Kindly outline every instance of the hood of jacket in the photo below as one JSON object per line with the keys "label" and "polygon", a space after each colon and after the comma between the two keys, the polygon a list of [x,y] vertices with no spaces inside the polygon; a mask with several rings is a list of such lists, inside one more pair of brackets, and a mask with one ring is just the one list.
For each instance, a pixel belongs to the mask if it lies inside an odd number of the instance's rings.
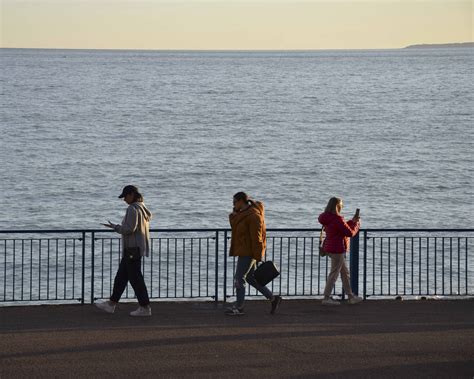
{"label": "hood of jacket", "polygon": [[230,221],[231,225],[235,225],[239,223],[251,215],[257,215],[263,219],[264,219],[264,206],[262,202],[257,201],[246,209],[230,216]]}
{"label": "hood of jacket", "polygon": [[262,202],[256,201],[254,205],[249,208],[250,209],[252,209],[253,213],[257,213],[258,214],[262,217],[264,217],[264,206]]}
{"label": "hood of jacket", "polygon": [[318,219],[321,224],[325,226],[330,224],[334,222],[343,218],[341,215],[339,215],[327,212],[321,213]]}
{"label": "hood of jacket", "polygon": [[137,210],[141,210],[143,214],[144,218],[147,222],[150,222],[152,218],[152,214],[151,212],[146,206],[143,202],[136,202],[131,204],[131,206],[135,207]]}

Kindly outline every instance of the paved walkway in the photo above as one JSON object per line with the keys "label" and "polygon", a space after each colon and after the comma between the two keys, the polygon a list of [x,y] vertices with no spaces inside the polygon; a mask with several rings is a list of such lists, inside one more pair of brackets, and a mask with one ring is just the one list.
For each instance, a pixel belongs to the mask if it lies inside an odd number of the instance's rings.
{"label": "paved walkway", "polygon": [[277,316],[268,315],[268,303],[261,301],[249,301],[246,305],[246,315],[242,317],[225,317],[221,309],[209,303],[153,303],[153,317],[146,319],[132,319],[127,313],[135,307],[131,304],[123,304],[115,315],[104,314],[90,305],[13,307],[0,309],[0,379],[29,377],[125,377],[129,378],[150,377],[160,378],[181,377],[260,377],[285,378],[289,377],[368,378],[463,377],[472,379],[474,375],[474,301],[367,301],[356,306],[323,307],[315,300],[286,300]]}

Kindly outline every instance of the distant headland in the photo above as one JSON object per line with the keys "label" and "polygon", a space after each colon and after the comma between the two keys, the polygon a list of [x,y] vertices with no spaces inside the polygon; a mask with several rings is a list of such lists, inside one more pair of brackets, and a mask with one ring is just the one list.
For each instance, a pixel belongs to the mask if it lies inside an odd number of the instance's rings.
{"label": "distant headland", "polygon": [[474,48],[474,42],[466,42],[462,43],[456,43],[436,44],[418,44],[406,46],[405,49],[411,49],[432,48]]}

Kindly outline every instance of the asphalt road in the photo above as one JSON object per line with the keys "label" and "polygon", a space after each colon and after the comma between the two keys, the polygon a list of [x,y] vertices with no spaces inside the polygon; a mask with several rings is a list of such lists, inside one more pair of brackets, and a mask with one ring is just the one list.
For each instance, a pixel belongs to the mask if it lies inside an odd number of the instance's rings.
{"label": "asphalt road", "polygon": [[231,317],[223,315],[222,305],[216,306],[211,303],[153,303],[153,317],[136,319],[127,315],[136,306],[123,303],[114,315],[108,315],[90,305],[8,307],[0,308],[0,378],[69,377],[137,377],[171,378],[176,377],[203,377],[224,378],[228,377],[317,378],[416,378],[425,377],[474,378],[474,300],[440,301],[368,301],[354,306],[324,307],[316,300],[286,300],[277,315],[269,315],[269,303],[261,301],[247,301],[245,317]]}

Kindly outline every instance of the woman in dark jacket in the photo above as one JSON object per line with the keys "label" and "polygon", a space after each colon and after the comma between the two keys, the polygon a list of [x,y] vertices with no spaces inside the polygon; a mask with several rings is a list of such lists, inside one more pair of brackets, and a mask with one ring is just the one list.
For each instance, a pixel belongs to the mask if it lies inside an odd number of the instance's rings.
{"label": "woman in dark jacket", "polygon": [[360,220],[358,215],[346,222],[340,213],[343,207],[342,199],[333,197],[329,201],[324,213],[319,216],[319,222],[323,225],[326,235],[323,246],[324,250],[331,259],[331,268],[324,291],[324,296],[323,305],[340,305],[339,301],[332,300],[330,296],[340,272],[344,290],[348,296],[350,304],[356,304],[363,299],[354,295],[351,288],[349,270],[346,264],[345,257],[345,253],[349,250],[350,237],[354,237],[358,233],[360,226]]}

